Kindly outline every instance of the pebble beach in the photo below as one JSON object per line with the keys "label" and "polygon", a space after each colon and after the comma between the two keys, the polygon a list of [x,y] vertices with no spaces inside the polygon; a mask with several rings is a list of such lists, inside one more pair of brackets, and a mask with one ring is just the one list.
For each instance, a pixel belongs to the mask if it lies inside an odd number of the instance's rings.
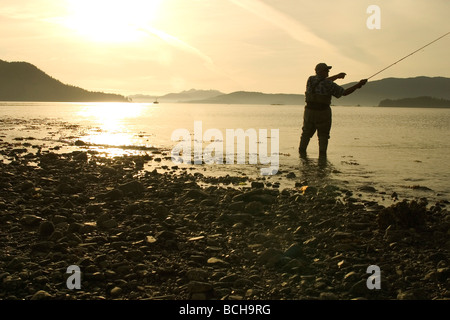
{"label": "pebble beach", "polygon": [[[282,188],[266,181],[242,176],[207,177],[200,172],[174,166],[159,170],[145,170],[149,165],[156,166],[170,158],[170,154],[156,151],[143,155],[127,155],[107,157],[80,142],[73,145],[71,151],[61,152],[61,146],[43,147],[38,140],[24,138],[13,141],[1,141],[0,186],[0,299],[5,300],[269,300],[430,300],[450,298],[449,273],[450,228],[449,201],[433,202],[426,199],[398,199],[388,206],[359,198],[356,191],[332,185],[313,185],[299,177],[293,188]],[[81,269],[81,289],[69,289],[67,268],[74,265]],[[368,288],[368,269],[373,264],[381,270],[381,288]]]}

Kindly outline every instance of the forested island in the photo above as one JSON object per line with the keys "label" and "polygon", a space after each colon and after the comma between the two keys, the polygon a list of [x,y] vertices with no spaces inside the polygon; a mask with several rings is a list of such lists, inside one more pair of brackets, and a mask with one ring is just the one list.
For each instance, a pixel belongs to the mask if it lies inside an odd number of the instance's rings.
{"label": "forested island", "polygon": [[53,78],[32,64],[25,62],[9,62],[0,60],[0,101],[38,101],[61,102],[129,102],[129,99],[121,95],[108,93],[87,91],[87,90],[74,86],[65,84]]}
{"label": "forested island", "polygon": [[443,108],[450,107],[450,100],[435,98],[427,96],[423,96],[421,97],[411,98],[397,99],[391,100],[393,99],[388,99],[382,100],[379,104],[380,107],[435,107]]}

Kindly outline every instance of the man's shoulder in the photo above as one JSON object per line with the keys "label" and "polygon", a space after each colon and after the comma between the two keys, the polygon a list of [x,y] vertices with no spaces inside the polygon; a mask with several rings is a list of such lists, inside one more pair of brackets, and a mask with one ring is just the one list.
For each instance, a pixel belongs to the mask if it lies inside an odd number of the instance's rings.
{"label": "man's shoulder", "polygon": [[316,81],[320,82],[320,85],[323,87],[328,88],[332,88],[338,86],[335,82],[327,78],[325,79],[320,79],[318,77]]}
{"label": "man's shoulder", "polygon": [[308,78],[308,82],[312,83],[316,83],[319,82],[324,84],[327,85],[333,84],[334,82],[326,78],[320,78],[320,77],[316,75],[312,75]]}
{"label": "man's shoulder", "polygon": [[313,75],[309,77],[307,83],[310,85],[319,85],[319,84],[324,82],[325,79],[322,79],[316,75]]}
{"label": "man's shoulder", "polygon": [[317,76],[312,75],[310,76],[309,77],[307,81],[309,83],[313,82],[317,80]]}

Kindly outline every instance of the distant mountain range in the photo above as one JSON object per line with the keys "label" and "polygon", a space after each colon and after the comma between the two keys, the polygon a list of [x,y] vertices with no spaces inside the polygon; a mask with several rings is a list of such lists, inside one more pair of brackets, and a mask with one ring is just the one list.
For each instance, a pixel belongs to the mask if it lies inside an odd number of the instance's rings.
{"label": "distant mountain range", "polygon": [[187,101],[187,102],[192,103],[198,103],[221,104],[270,104],[274,105],[283,104],[291,104],[295,105],[300,104],[304,101],[304,96],[296,94],[270,94],[258,92],[253,92],[239,91],[228,94],[224,94],[214,97],[208,99]]}
{"label": "distant mountain range", "polygon": [[188,101],[208,99],[225,94],[221,92],[216,90],[200,90],[192,89],[187,91],[183,91],[179,93],[171,93],[161,96],[155,96],[138,94],[129,96],[134,102],[153,102],[156,100],[159,102],[166,102],[175,103]]}
{"label": "distant mountain range", "polygon": [[[332,103],[335,105],[347,105],[378,106],[383,99],[396,100],[408,98],[427,97],[431,97],[437,99],[450,99],[450,78],[438,77],[421,77],[411,78],[388,78],[374,81],[370,81],[361,89],[348,96],[339,99],[333,98]],[[163,102],[166,96],[171,98],[167,102],[199,103],[212,104],[240,104],[305,105],[304,94],[274,94],[257,92],[239,91],[227,94],[219,93],[213,90],[205,91],[192,89],[192,90],[169,94],[158,98],[158,101]],[[355,82],[342,85],[345,88],[352,86]],[[205,92],[209,92],[210,96],[205,98]],[[422,103],[425,101],[421,99]]]}
{"label": "distant mountain range", "polygon": [[47,101],[70,102],[128,102],[127,98],[117,94],[111,94],[100,92],[91,92],[78,87],[64,84],[48,75],[30,63],[24,62],[7,62],[0,59],[0,101]]}
{"label": "distant mountain range", "polygon": [[[419,76],[421,77],[407,78],[387,78],[375,81],[369,81],[364,87],[350,95],[339,99],[333,99],[333,103],[337,105],[355,105],[378,106],[381,101],[388,99],[395,100],[399,99],[423,97],[424,96],[440,99],[450,99],[450,78],[438,77],[429,77]],[[353,85],[355,82],[343,86],[346,87]]]}
{"label": "distant mountain range", "polygon": [[[281,105],[304,105],[304,95],[300,93],[296,94],[279,94],[257,92],[239,91],[226,94],[216,90],[197,90],[193,89],[176,93],[170,93],[163,96],[135,95],[125,97],[121,95],[101,92],[93,92],[63,83],[53,78],[30,63],[24,62],[7,62],[0,59],[0,101],[32,101],[93,102],[102,101],[127,102],[131,100],[135,102],[154,102],[157,98],[158,102],[183,103],[228,104],[258,104]],[[450,100],[450,78],[438,77],[427,77],[422,76],[413,78],[388,78],[369,82],[361,89],[348,96],[339,99],[333,98],[332,105],[390,106],[410,104],[414,106],[447,106],[446,100]],[[344,89],[351,86],[356,82],[343,85]]]}

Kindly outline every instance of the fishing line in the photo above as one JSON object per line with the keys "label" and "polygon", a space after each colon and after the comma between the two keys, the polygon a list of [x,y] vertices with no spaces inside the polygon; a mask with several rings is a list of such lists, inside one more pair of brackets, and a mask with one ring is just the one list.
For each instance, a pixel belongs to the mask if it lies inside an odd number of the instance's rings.
{"label": "fishing line", "polygon": [[404,57],[400,59],[383,69],[374,74],[368,78],[367,79],[367,80],[382,72],[410,56],[411,56],[419,51],[443,38],[449,34],[450,34],[450,32],[447,32],[447,33],[443,35],[429,43],[420,48]]}

